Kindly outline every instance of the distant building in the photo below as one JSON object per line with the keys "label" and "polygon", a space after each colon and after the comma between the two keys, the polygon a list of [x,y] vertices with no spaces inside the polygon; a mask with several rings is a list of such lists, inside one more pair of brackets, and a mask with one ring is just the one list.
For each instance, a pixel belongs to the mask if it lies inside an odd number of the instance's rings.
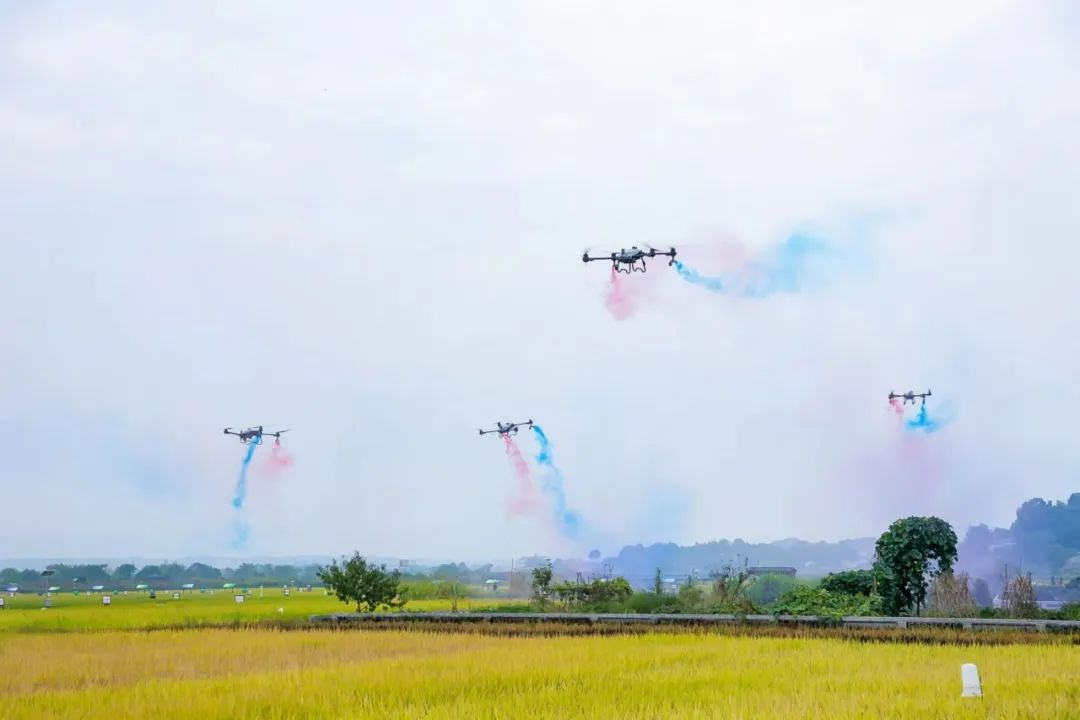
{"label": "distant building", "polygon": [[775,575],[782,575],[795,577],[797,572],[796,568],[783,566],[754,566],[747,569],[748,574],[752,576]]}

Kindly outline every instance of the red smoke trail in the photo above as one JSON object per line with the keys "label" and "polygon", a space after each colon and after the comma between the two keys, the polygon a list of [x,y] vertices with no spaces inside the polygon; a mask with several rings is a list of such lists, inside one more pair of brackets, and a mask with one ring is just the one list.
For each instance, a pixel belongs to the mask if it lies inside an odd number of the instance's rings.
{"label": "red smoke trail", "polygon": [[514,515],[520,515],[539,509],[539,500],[536,489],[532,482],[528,465],[516,443],[509,435],[503,435],[506,453],[512,464],[518,479],[517,497],[513,498],[510,504],[510,512]]}
{"label": "red smoke trail", "polygon": [[267,460],[267,467],[270,473],[273,474],[287,470],[293,466],[293,457],[286,452],[281,446],[279,440],[275,440],[275,443],[271,450],[271,454]]}
{"label": "red smoke trail", "polygon": [[623,320],[628,318],[634,313],[634,308],[628,295],[620,280],[618,270],[613,266],[611,270],[610,279],[607,295],[605,299],[605,304],[609,312],[618,320]]}
{"label": "red smoke trail", "polygon": [[899,416],[903,416],[904,411],[901,402],[896,398],[890,398],[889,403],[895,413]]}

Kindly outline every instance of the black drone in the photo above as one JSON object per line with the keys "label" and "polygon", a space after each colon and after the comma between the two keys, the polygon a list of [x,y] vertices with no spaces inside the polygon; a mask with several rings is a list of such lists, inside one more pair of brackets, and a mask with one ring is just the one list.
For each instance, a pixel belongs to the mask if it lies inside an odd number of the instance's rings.
{"label": "black drone", "polygon": [[676,250],[673,246],[669,251],[659,251],[653,248],[643,249],[634,246],[629,249],[621,249],[617,252],[613,252],[606,256],[599,256],[591,257],[586,250],[581,259],[586,262],[610,260],[613,268],[618,272],[629,274],[635,271],[646,272],[646,258],[654,258],[658,256],[669,256],[669,266],[675,263]]}
{"label": "black drone", "polygon": [[910,403],[914,405],[916,398],[921,398],[924,403],[926,398],[932,395],[931,391],[929,390],[925,393],[917,393],[911,391],[901,394],[890,392],[888,398],[891,401],[895,399],[902,399],[904,404]]}
{"label": "black drone", "polygon": [[497,434],[504,437],[517,434],[520,427],[527,427],[532,428],[533,422],[531,419],[521,423],[508,423],[496,422],[496,429],[487,430],[479,429],[479,436],[487,434]]}
{"label": "black drone", "polygon": [[291,431],[287,429],[274,432],[264,431],[263,426],[256,426],[240,431],[233,430],[232,428],[225,428],[223,432],[228,435],[235,435],[239,437],[242,444],[247,444],[251,443],[260,444],[264,436],[274,437],[279,441],[282,434]]}

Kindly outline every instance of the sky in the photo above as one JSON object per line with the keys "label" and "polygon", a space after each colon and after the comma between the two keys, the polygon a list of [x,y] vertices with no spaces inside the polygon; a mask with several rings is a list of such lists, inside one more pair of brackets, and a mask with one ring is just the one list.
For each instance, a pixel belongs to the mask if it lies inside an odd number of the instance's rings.
{"label": "sky", "polygon": [[[0,557],[362,553],[400,557],[491,558],[535,553],[572,556],[638,542],[876,536],[896,517],[936,513],[956,525],[1007,525],[1027,497],[1063,498],[1079,489],[1080,445],[1075,441],[1080,357],[1080,200],[1080,10],[1074,2],[869,2],[658,3],[492,2],[146,3],[5,3],[0,18]],[[851,262],[812,287],[758,298],[729,297],[691,285],[659,259],[630,281],[642,299],[632,317],[615,319],[604,305],[610,268],[580,258],[632,245],[678,246],[680,259],[708,274],[732,247],[754,258],[796,234],[822,239]],[[497,436],[478,437],[476,428],[529,417],[542,424],[581,532],[567,538],[545,514],[513,515],[514,471]],[[244,449],[224,426],[283,428],[293,466],[272,474],[259,447],[248,480],[247,543],[235,544],[233,494]],[[887,392],[929,389],[952,423],[932,435],[906,432],[888,411]],[[545,476],[528,433],[517,437],[538,488]]]}

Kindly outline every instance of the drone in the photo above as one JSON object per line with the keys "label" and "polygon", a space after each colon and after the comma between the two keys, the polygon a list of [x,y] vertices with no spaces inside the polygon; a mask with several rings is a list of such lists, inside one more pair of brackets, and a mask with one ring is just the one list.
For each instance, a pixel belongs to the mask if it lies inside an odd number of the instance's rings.
{"label": "drone", "polygon": [[[675,263],[676,250],[674,246],[665,252],[651,248],[644,250],[633,245],[629,250],[624,248],[607,256],[590,257],[587,250],[582,257],[583,262],[610,260],[613,268],[618,272],[629,274],[635,271],[647,272],[645,258],[654,258],[658,256],[670,256],[669,267]],[[626,265],[625,270],[619,265]]]}
{"label": "drone", "polygon": [[479,429],[479,435],[492,434],[496,433],[503,437],[517,434],[520,427],[527,427],[532,428],[533,422],[531,419],[521,423],[508,423],[496,422],[496,428],[489,430]]}
{"label": "drone", "polygon": [[224,434],[229,434],[238,436],[242,444],[246,444],[253,443],[257,445],[261,444],[263,436],[270,436],[275,438],[279,443],[281,434],[291,431],[289,429],[272,432],[264,431],[263,426],[256,426],[240,431],[233,430],[231,427],[223,429]]}
{"label": "drone", "polygon": [[932,395],[932,392],[928,389],[927,393],[916,393],[913,391],[909,391],[903,394],[889,393],[889,400],[902,399],[904,404],[910,403],[914,405],[916,398],[921,398],[924,404],[926,398]]}

